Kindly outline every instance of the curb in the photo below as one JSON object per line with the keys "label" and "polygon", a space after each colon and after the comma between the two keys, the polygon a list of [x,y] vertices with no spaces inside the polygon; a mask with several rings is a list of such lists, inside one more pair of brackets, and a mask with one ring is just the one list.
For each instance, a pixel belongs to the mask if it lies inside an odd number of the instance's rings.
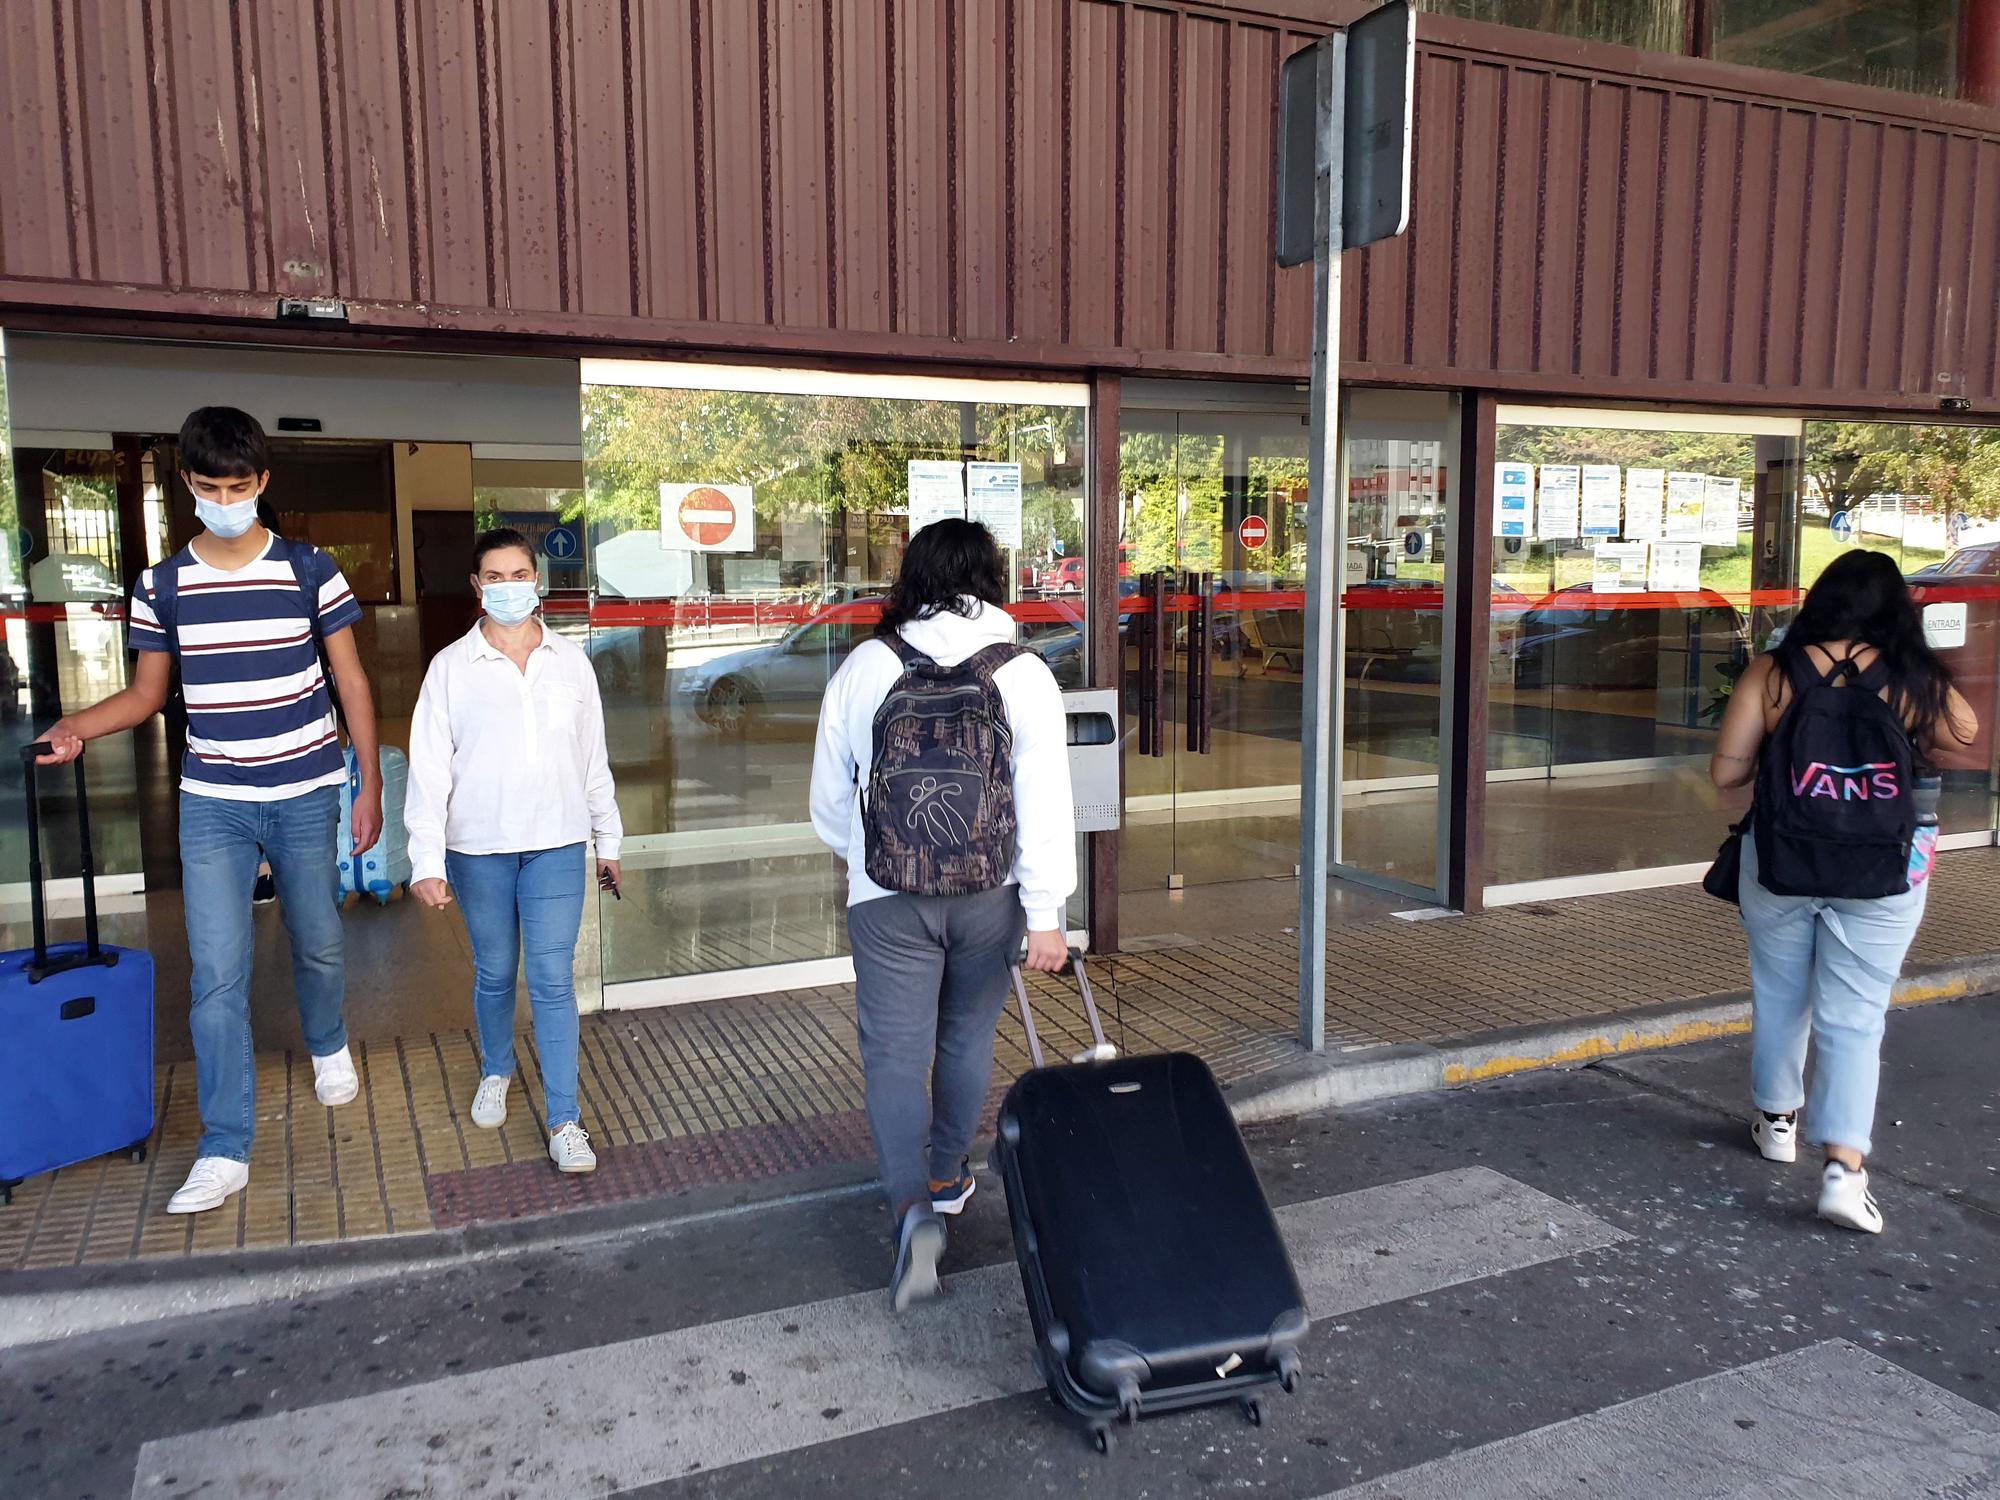
{"label": "curb", "polygon": [[[1582,1021],[1512,1028],[1434,1044],[1389,1045],[1356,1052],[1308,1055],[1230,1089],[1232,1111],[1240,1124],[1275,1120],[1406,1095],[1448,1089],[1539,1070],[1568,1067],[1749,1033],[1750,997],[1748,990],[1662,1004]],[[2000,953],[1917,970],[1899,981],[1891,1004],[1904,1007],[1948,1001],[2000,990]]]}
{"label": "curb", "polygon": [[0,1352],[96,1332],[261,1305],[528,1252],[578,1247],[629,1235],[664,1232],[775,1207],[833,1200],[875,1188],[873,1164],[846,1162],[822,1165],[760,1182],[688,1189],[682,1193],[523,1219],[474,1224],[447,1230],[282,1249],[243,1250],[160,1261],[5,1273],[0,1279]]}

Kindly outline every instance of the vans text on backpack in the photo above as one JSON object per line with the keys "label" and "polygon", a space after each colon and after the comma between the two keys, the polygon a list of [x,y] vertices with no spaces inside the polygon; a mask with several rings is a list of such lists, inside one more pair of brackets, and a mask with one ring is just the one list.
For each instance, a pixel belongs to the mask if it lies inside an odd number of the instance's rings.
{"label": "vans text on backpack", "polygon": [[1899,713],[1881,696],[1887,669],[1879,657],[1864,670],[1852,656],[1840,658],[1822,674],[1802,652],[1781,658],[1794,695],[1763,751],[1756,785],[1754,830],[1761,884],[1775,895],[1859,899],[1901,895],[1909,890],[1909,857],[1919,818],[1915,796],[1916,750]]}

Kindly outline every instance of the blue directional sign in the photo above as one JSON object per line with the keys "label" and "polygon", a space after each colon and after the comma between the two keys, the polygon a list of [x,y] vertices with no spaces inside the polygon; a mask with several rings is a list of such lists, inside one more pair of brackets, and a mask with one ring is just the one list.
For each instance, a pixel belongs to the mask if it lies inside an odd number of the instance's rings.
{"label": "blue directional sign", "polygon": [[558,525],[550,528],[544,537],[543,548],[547,556],[556,561],[565,561],[575,558],[580,553],[580,542],[577,532],[569,525]]}
{"label": "blue directional sign", "polygon": [[1855,538],[1856,526],[1851,511],[1842,510],[1833,513],[1829,522],[1829,527],[1835,539],[1843,544],[1851,544]]}
{"label": "blue directional sign", "polygon": [[18,527],[16,538],[17,558],[26,559],[33,549],[33,536],[26,526]]}
{"label": "blue directional sign", "polygon": [[1428,544],[1428,535],[1422,531],[1412,530],[1406,533],[1403,542],[1403,549],[1407,556],[1413,559],[1421,557]]}
{"label": "blue directional sign", "polygon": [[1955,512],[1950,518],[1948,524],[1948,544],[1955,547],[1961,544],[1964,533],[1970,522],[1970,518],[1963,512]]}

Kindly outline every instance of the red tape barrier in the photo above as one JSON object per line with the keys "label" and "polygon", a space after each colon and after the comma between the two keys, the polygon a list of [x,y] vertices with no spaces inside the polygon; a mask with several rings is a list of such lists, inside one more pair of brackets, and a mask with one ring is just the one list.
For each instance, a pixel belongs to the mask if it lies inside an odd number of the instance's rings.
{"label": "red tape barrier", "polygon": [[[588,622],[591,626],[701,628],[722,626],[783,627],[819,622],[873,626],[880,619],[883,602],[874,598],[833,606],[720,599],[696,602],[592,600],[579,596],[556,596],[544,601],[544,612],[551,618]],[[1795,608],[1804,596],[1800,590],[1598,593],[1580,587],[1537,597],[1510,591],[1491,595],[1492,612],[1502,615],[1548,612],[1658,611],[1733,608],[1738,610]],[[1352,587],[1343,593],[1340,606],[1351,611],[1438,613],[1444,608],[1442,587]],[[1302,589],[1220,591],[1213,597],[1215,613],[1303,611],[1307,593]],[[127,614],[123,604],[30,604],[0,609],[0,619],[56,624],[69,622],[77,609],[104,620],[122,621]],[[1084,611],[1081,595],[1011,603],[1007,611],[1021,623],[1082,626]],[[2000,602],[2000,583],[1917,583],[1911,587],[1918,604]],[[1165,613],[1184,616],[1197,610],[1200,596],[1179,592],[1165,598]],[[1119,599],[1120,616],[1151,614],[1153,603],[1139,595]]]}

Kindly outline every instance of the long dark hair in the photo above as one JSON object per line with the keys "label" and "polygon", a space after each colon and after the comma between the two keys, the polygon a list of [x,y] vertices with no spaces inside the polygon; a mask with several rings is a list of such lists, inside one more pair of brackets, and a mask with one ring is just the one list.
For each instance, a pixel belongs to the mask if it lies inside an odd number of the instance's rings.
{"label": "long dark hair", "polygon": [[908,623],[948,612],[970,618],[980,605],[1000,606],[1006,602],[1005,563],[995,539],[982,523],[952,518],[934,522],[912,537],[904,553],[901,567],[887,595],[877,635],[888,635]]}
{"label": "long dark hair", "polygon": [[1951,674],[1925,641],[1919,610],[1896,563],[1885,553],[1860,550],[1844,553],[1831,564],[1809,591],[1800,611],[1773,654],[1784,675],[1773,680],[1775,691],[1802,665],[1812,666],[1806,647],[1839,642],[1864,643],[1877,651],[1886,672],[1893,705],[1922,740],[1928,740],[1948,716],[1952,683]]}

